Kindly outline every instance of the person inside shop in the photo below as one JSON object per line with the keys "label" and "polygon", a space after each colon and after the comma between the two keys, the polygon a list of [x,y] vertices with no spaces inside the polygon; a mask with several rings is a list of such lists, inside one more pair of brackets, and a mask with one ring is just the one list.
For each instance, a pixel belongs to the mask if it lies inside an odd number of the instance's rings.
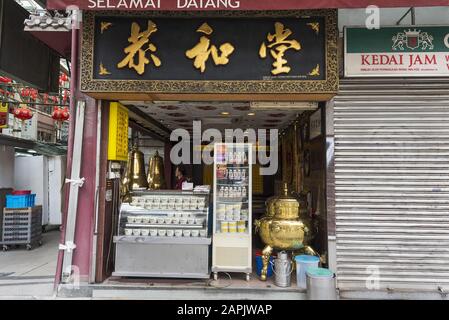
{"label": "person inside shop", "polygon": [[188,181],[187,177],[186,176],[186,168],[182,165],[178,165],[176,168],[175,172],[176,180],[176,184],[175,189],[180,190],[182,190],[182,186],[183,182]]}

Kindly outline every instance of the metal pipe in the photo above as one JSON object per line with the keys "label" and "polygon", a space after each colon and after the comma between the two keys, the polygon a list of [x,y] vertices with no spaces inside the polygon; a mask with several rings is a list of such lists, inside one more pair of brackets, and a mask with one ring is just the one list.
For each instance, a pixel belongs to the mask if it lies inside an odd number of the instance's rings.
{"label": "metal pipe", "polygon": [[400,25],[400,24],[405,17],[410,13],[413,8],[409,8],[403,16],[397,21],[396,25]]}
{"label": "metal pipe", "polygon": [[[71,69],[72,71],[70,79],[70,93],[71,95],[69,112],[73,115],[75,114],[76,104],[76,97],[78,82],[78,74],[76,73],[78,62],[79,30],[78,31],[76,23],[72,23],[71,52]],[[74,134],[76,125],[74,116],[71,116],[69,122],[68,145],[66,175],[70,174],[72,165]],[[65,229],[68,211],[69,185],[64,185],[64,204],[62,221],[60,239],[60,244],[65,244]],[[57,266],[55,276],[54,290],[56,291],[61,280],[62,270],[64,251],[60,250],[58,254]]]}
{"label": "metal pipe", "polygon": [[415,25],[416,21],[415,9],[413,6],[411,9],[410,7],[411,17],[411,25]]}

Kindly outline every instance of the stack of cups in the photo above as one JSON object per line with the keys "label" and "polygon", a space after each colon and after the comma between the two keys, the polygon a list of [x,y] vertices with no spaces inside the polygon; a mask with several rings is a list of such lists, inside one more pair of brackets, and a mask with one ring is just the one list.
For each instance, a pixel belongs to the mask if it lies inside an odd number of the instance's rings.
{"label": "stack of cups", "polygon": [[229,224],[229,233],[236,233],[237,231],[237,222],[235,221],[230,221]]}
{"label": "stack of cups", "polygon": [[229,222],[227,221],[221,221],[221,233],[228,233],[229,231]]}
{"label": "stack of cups", "polygon": [[237,224],[237,229],[239,233],[245,233],[246,231],[246,222],[244,221],[238,221]]}

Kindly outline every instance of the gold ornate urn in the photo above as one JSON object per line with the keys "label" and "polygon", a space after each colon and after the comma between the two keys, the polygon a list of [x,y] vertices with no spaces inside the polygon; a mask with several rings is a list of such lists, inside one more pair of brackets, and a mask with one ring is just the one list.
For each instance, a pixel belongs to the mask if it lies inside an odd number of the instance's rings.
{"label": "gold ornate urn", "polygon": [[144,156],[142,152],[138,150],[137,145],[134,145],[128,155],[128,160],[125,172],[121,182],[121,189],[122,201],[126,202],[130,201],[129,192],[135,190],[144,190],[148,189],[148,184],[145,173]]}
{"label": "gold ornate urn", "polygon": [[266,203],[267,211],[264,217],[255,221],[256,232],[259,232],[261,239],[266,245],[263,251],[263,267],[261,275],[261,280],[266,280],[267,270],[270,256],[274,249],[281,250],[302,251],[308,254],[318,255],[309,245],[314,237],[311,227],[311,220],[308,216],[300,217],[300,204],[298,200],[290,195],[287,183],[284,183],[283,190],[283,194],[277,197],[272,197],[268,199]]}
{"label": "gold ornate urn", "polygon": [[163,159],[159,154],[157,150],[155,154],[151,159],[150,158],[147,179],[149,185],[149,189],[153,190],[157,190],[165,188],[164,167]]}

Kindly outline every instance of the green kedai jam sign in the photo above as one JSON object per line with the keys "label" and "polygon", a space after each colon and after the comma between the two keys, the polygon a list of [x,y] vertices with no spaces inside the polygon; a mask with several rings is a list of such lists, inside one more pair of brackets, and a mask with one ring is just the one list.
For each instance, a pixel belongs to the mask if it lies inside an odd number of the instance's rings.
{"label": "green kedai jam sign", "polygon": [[345,28],[345,77],[404,77],[449,77],[449,26],[422,27],[416,26],[397,26],[395,27],[386,27],[376,30],[369,30],[365,28]]}

